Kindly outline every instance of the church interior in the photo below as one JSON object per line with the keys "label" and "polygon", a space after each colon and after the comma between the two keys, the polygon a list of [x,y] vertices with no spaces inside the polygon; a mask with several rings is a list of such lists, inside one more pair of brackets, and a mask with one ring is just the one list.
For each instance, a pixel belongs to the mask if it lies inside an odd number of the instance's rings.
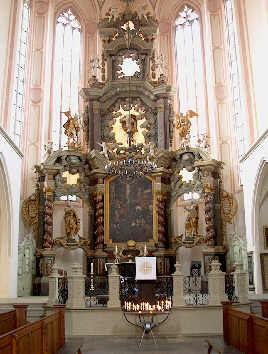
{"label": "church interior", "polygon": [[0,319],[0,353],[34,353],[133,353],[142,350],[154,353],[268,353],[268,132],[266,83],[268,79],[267,61],[268,0],[6,0],[0,2]]}

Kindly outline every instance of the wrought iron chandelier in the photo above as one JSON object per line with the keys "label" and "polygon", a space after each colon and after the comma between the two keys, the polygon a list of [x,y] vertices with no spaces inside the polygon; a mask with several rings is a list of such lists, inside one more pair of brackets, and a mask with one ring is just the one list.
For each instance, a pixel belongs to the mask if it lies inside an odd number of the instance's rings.
{"label": "wrought iron chandelier", "polygon": [[145,175],[152,173],[157,166],[155,162],[152,157],[144,152],[144,146],[140,144],[136,146],[134,145],[124,148],[123,148],[123,153],[119,153],[117,158],[111,160],[106,164],[105,169],[108,175],[113,176],[118,176],[128,183],[134,182],[134,180]]}
{"label": "wrought iron chandelier", "polygon": [[[116,157],[110,160],[105,166],[106,173],[111,176],[119,176],[123,182],[130,183],[134,182],[138,178],[151,173],[157,166],[154,159],[154,149],[150,143],[150,153],[146,152],[146,147],[142,144],[135,145],[134,140],[134,131],[133,127],[135,124],[135,119],[131,112],[130,82],[131,78],[136,72],[135,65],[129,68],[130,70],[122,65],[122,71],[127,78],[128,76],[128,90],[129,94],[128,101],[128,113],[125,119],[125,130],[127,137],[128,147],[119,147],[116,152]],[[133,37],[140,36],[139,29],[135,28],[135,24],[130,18],[124,23],[119,25],[125,39],[128,51],[130,48],[130,44]],[[129,10],[129,6],[133,1],[126,0],[126,10]],[[107,153],[105,156],[109,158]]]}

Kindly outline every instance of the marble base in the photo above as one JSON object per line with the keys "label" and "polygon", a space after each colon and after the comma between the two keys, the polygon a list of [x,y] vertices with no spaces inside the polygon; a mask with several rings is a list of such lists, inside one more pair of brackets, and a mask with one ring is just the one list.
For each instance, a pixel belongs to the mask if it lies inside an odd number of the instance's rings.
{"label": "marble base", "polygon": [[[155,334],[160,337],[194,336],[220,335],[223,333],[222,306],[203,306],[188,307],[184,306],[182,307],[173,308],[167,321],[158,327],[154,329]],[[110,309],[104,308],[105,309],[65,310],[65,324],[66,336],[108,335],[121,336],[139,336],[141,331],[140,329],[126,322],[123,316],[121,309],[117,308]],[[250,312],[249,304],[241,305],[233,305],[233,308],[246,312]],[[134,318],[135,315],[128,315]]]}

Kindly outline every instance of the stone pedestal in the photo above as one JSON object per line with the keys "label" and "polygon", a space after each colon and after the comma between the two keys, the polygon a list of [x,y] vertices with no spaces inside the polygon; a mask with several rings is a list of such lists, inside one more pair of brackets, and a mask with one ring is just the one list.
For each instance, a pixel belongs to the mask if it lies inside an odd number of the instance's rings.
{"label": "stone pedestal", "polygon": [[58,265],[55,263],[54,263],[51,274],[48,277],[49,294],[48,295],[48,306],[52,306],[56,304],[58,304],[58,280],[59,276],[58,271]]}
{"label": "stone pedestal", "polygon": [[84,309],[85,307],[85,277],[83,274],[82,270],[82,266],[76,263],[72,265],[70,276],[68,273],[68,298],[67,302],[66,307],[70,309]]}
{"label": "stone pedestal", "polygon": [[113,264],[111,267],[111,269],[108,277],[109,287],[109,296],[108,305],[107,303],[108,308],[116,308],[121,307],[119,296],[119,287],[120,285],[119,280],[119,276],[118,269],[117,265]]}
{"label": "stone pedestal", "polygon": [[225,275],[226,273],[221,271],[220,269],[221,263],[219,263],[219,262],[215,260],[211,262],[211,270],[209,274],[208,275],[208,288],[209,292],[208,301],[208,305],[213,306],[220,306],[222,301],[227,301],[227,297],[225,293]]}
{"label": "stone pedestal", "polygon": [[235,267],[234,277],[235,291],[235,295],[237,296],[240,303],[247,303],[248,301],[248,287],[249,289],[248,280],[248,273],[243,270],[243,265],[241,264],[236,264]]}
{"label": "stone pedestal", "polygon": [[181,265],[180,263],[176,263],[175,266],[176,270],[174,274],[173,275],[173,306],[183,306],[185,305],[184,294],[184,276],[181,270]]}

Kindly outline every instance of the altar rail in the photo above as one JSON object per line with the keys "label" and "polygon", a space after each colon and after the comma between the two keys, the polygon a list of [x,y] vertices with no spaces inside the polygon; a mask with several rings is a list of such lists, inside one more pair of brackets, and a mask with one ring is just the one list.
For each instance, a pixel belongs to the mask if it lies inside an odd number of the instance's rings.
{"label": "altar rail", "polygon": [[12,331],[0,336],[0,353],[9,354],[56,354],[58,350],[64,346],[65,340],[64,310],[61,310],[39,321],[25,325]]}
{"label": "altar rail", "polygon": [[0,336],[17,328],[27,323],[27,309],[28,305],[24,305],[18,304],[20,305],[14,305],[12,306],[16,309],[0,314]]}
{"label": "altar rail", "polygon": [[268,319],[247,313],[246,313],[232,309],[232,306],[230,302],[223,302],[223,319],[224,339],[225,343],[232,346],[236,348],[240,351],[244,353],[251,354],[266,354],[268,346]]}

